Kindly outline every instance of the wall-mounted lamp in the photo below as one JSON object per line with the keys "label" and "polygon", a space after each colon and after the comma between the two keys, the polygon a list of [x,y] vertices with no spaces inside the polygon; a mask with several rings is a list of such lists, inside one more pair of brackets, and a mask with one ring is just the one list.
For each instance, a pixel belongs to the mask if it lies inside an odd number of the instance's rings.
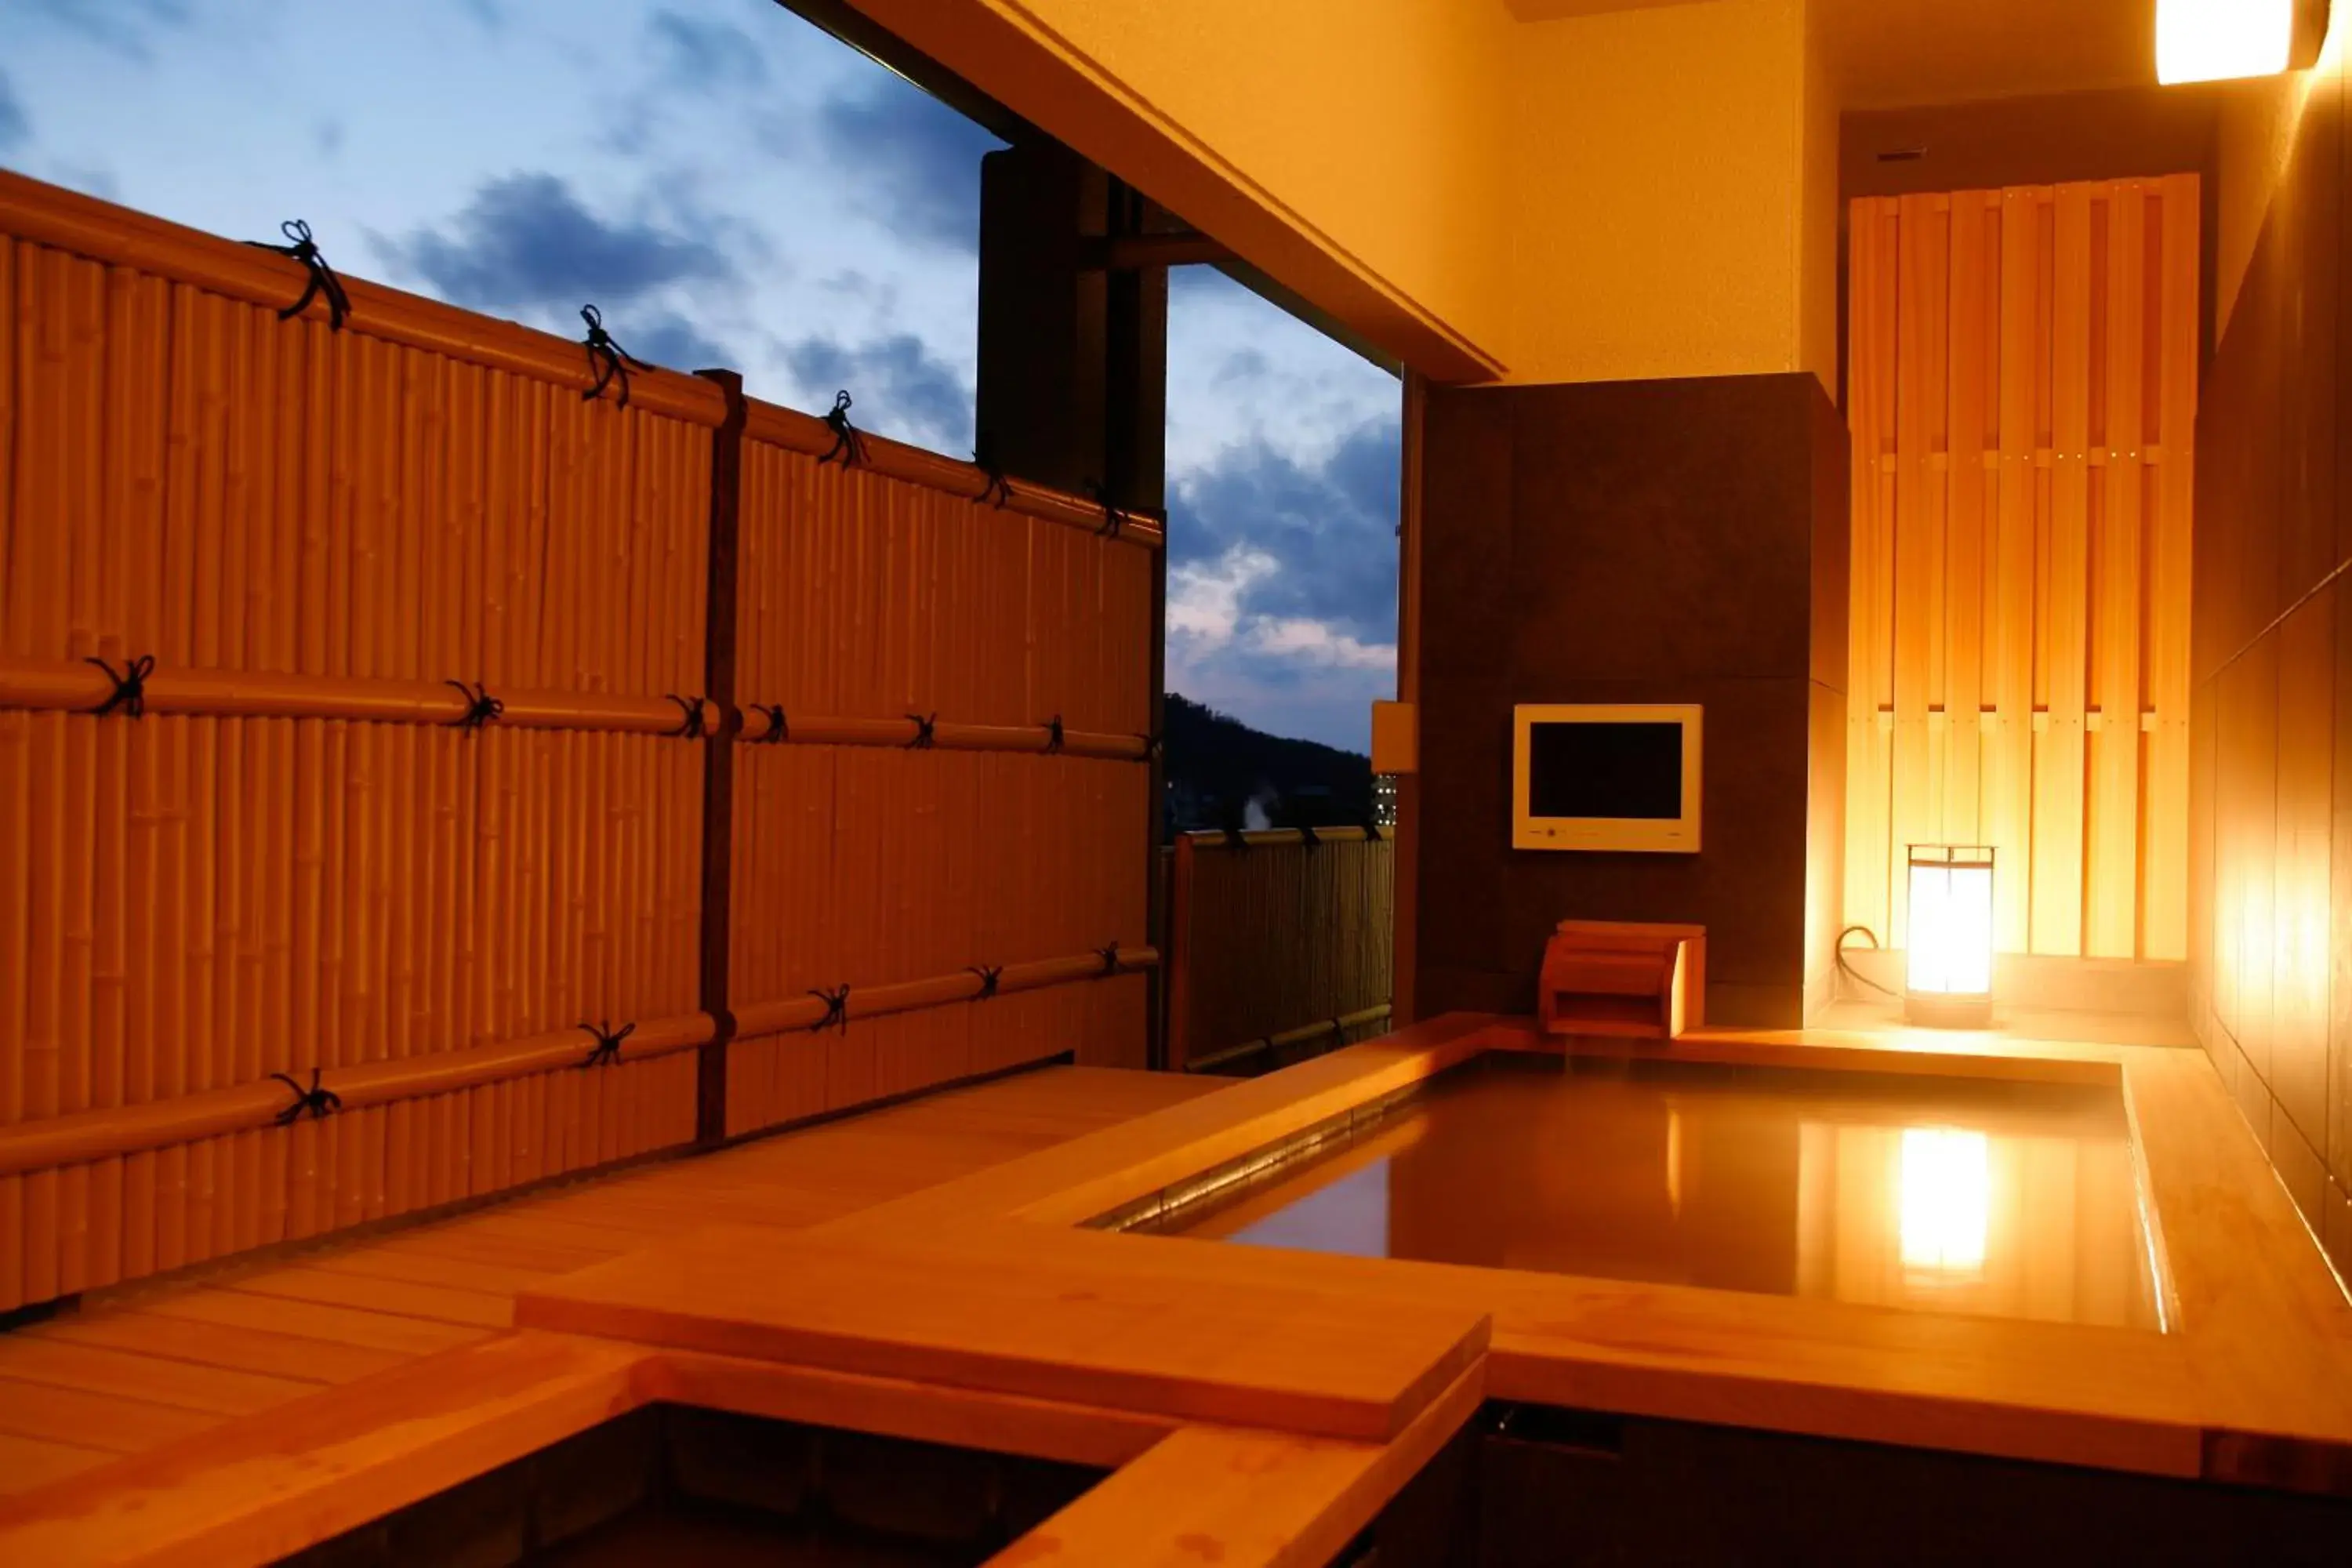
{"label": "wall-mounted lamp", "polygon": [[2315,63],[2328,29],[2329,0],[2157,0],[2157,62],[2158,81],[2166,85],[2270,75]]}
{"label": "wall-mounted lamp", "polygon": [[1909,928],[1905,1016],[1908,1022],[1945,1027],[1982,1028],[1991,1024],[1991,979],[1994,937],[1993,873],[1995,850],[1988,847],[1911,845],[1908,861]]}

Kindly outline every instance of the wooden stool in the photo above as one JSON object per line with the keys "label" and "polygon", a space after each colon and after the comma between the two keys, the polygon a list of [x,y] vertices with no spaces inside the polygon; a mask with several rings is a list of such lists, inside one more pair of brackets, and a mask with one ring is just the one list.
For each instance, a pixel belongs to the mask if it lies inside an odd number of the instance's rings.
{"label": "wooden stool", "polygon": [[1603,1036],[1668,1040],[1704,1023],[1705,927],[1695,925],[1562,921],[1548,942],[1539,979],[1538,1009],[1541,1026],[1547,1034]]}

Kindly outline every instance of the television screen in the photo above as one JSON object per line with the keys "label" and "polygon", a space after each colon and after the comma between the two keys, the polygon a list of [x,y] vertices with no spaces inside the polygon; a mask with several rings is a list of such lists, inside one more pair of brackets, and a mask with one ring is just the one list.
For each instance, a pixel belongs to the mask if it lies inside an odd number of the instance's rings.
{"label": "television screen", "polygon": [[1528,729],[1528,816],[1536,818],[1593,818],[1675,821],[1683,816],[1684,727],[1675,722],[1537,722]]}

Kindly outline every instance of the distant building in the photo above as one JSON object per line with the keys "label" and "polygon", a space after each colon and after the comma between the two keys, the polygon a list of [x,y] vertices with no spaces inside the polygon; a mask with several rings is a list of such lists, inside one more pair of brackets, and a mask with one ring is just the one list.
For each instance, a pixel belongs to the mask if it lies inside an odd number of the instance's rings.
{"label": "distant building", "polygon": [[1396,825],[1398,793],[1397,775],[1391,773],[1380,773],[1373,776],[1371,784],[1372,820],[1380,827],[1392,827]]}

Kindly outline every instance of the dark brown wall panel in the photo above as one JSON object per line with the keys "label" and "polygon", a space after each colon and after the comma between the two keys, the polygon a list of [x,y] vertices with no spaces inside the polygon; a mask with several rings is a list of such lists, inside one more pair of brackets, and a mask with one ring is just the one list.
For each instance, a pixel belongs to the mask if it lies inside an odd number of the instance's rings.
{"label": "dark brown wall panel", "polygon": [[[1815,687],[1843,693],[1845,436],[1826,396],[1810,375],[1433,392],[1429,404],[1423,479],[1419,1012],[1475,1007],[1530,1011],[1544,939],[1560,919],[1698,921],[1709,927],[1710,1016],[1725,1021],[1793,1025],[1801,1017],[1807,965],[1808,817],[1817,816],[1813,775],[1842,771],[1842,760],[1816,758]],[[1510,847],[1511,708],[1531,702],[1703,702],[1707,762],[1698,856],[1596,855],[1514,851]]]}
{"label": "dark brown wall panel", "polygon": [[2338,574],[2352,563],[2352,527],[2344,484],[2343,376],[2352,315],[2345,304],[2347,127],[2341,68],[2330,67],[2310,86],[2288,171],[2274,194],[2236,306],[2219,342],[2199,416],[2192,865],[2195,879],[2190,947],[2200,1037],[2295,1201],[2342,1270],[2352,1263],[2352,609]]}

